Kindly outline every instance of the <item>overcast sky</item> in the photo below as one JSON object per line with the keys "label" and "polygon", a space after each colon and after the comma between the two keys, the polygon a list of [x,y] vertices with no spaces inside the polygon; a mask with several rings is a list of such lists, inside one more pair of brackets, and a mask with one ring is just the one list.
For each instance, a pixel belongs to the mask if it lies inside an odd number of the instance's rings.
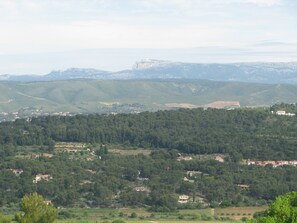
{"label": "overcast sky", "polygon": [[90,67],[111,70],[116,70],[130,67],[133,61],[148,57],[189,62],[220,62],[253,61],[297,61],[297,0],[291,0],[0,0],[0,73],[46,73],[53,69],[65,69],[69,67]]}

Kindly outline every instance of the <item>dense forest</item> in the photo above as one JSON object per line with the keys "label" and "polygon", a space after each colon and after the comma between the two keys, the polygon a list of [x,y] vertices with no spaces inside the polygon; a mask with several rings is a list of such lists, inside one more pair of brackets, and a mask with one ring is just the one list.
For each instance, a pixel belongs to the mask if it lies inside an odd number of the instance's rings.
{"label": "dense forest", "polygon": [[72,117],[51,116],[35,118],[31,120],[17,120],[13,122],[0,123],[0,145],[5,148],[9,144],[22,146],[25,145],[54,145],[55,142],[76,142],[99,143],[103,144],[108,143],[116,143],[126,145],[131,145],[143,148],[165,148],[169,150],[176,149],[183,153],[204,154],[220,153],[225,154],[229,154],[232,158],[259,159],[297,159],[297,118],[272,114],[269,109],[237,109],[233,110],[213,109],[195,109],[191,110],[183,109],[173,111],[161,111],[153,113],[147,112],[138,114],[98,115],[79,115]]}
{"label": "dense forest", "polygon": [[[67,117],[53,116],[34,118],[30,120],[0,123],[0,205],[5,205],[19,202],[21,197],[28,193],[37,192],[58,206],[101,207],[117,207],[130,206],[145,207],[151,210],[168,211],[181,208],[254,205],[267,204],[277,196],[297,189],[297,168],[293,166],[286,166],[275,168],[269,165],[264,167],[253,165],[248,166],[242,163],[242,159],[277,160],[283,159],[290,160],[297,159],[296,140],[297,118],[272,114],[270,111],[281,107],[226,110],[210,109],[182,109],[174,111],[161,111],[154,113],[147,112],[133,115],[95,115]],[[56,144],[63,142],[83,142],[87,147],[74,155],[58,151]],[[151,151],[151,154],[124,155],[111,153],[110,148],[115,144],[124,149],[132,148],[136,151],[141,148]],[[50,179],[34,183],[34,177],[39,173],[51,175]],[[204,158],[218,153],[225,158],[225,162],[218,162],[211,158]],[[184,204],[178,203],[178,195],[186,195],[190,197],[189,202]],[[31,153],[47,153],[55,156],[33,158]],[[181,155],[192,155],[193,159],[186,161],[177,161]],[[93,159],[84,158],[89,151],[93,151]],[[23,170],[21,174],[12,173],[12,169]],[[191,171],[197,175],[188,175],[186,171]],[[238,185],[247,185],[245,190]]]}

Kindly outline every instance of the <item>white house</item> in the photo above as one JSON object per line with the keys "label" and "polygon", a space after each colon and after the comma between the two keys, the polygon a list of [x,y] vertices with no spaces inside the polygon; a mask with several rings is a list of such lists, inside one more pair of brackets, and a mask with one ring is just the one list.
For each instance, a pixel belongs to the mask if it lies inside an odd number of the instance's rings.
{"label": "white house", "polygon": [[180,203],[188,203],[190,198],[188,195],[180,195],[178,201]]}
{"label": "white house", "polygon": [[53,179],[51,175],[47,174],[37,174],[35,177],[35,179],[33,179],[33,183],[37,183],[42,180],[44,180],[48,181],[52,179]]}

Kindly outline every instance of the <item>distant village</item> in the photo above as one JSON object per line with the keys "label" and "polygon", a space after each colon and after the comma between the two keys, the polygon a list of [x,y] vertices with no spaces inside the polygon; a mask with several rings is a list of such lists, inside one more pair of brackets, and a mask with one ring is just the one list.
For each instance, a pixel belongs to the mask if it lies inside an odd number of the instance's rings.
{"label": "distant village", "polygon": [[274,111],[271,111],[272,114],[280,115],[285,116],[295,116],[295,113],[287,113],[286,111],[280,110],[278,112],[277,110],[274,114]]}
{"label": "distant village", "polygon": [[[7,112],[0,112],[0,122],[10,121],[14,121],[18,119],[24,119],[29,120],[33,117],[46,116],[50,115],[51,116],[73,116],[79,114],[89,114],[88,112],[84,113],[75,112],[59,111],[52,111],[54,112],[47,111],[42,107],[26,107],[18,110],[19,111]],[[121,104],[118,102],[100,102],[98,108],[98,113],[103,114],[111,114],[116,115],[122,113],[128,113],[137,114],[147,110],[147,107],[139,103],[125,104]],[[215,101],[215,102],[205,105],[203,109],[212,108],[232,110],[240,107],[240,103],[237,101]],[[271,114],[282,116],[289,116],[291,117],[297,115],[294,113],[287,112],[284,110],[280,110],[276,111],[271,111]],[[189,104],[175,104],[168,107],[177,108],[195,108],[200,106],[196,106]],[[170,104],[166,104],[167,107]]]}
{"label": "distant village", "polygon": [[284,160],[274,161],[270,160],[264,161],[257,161],[249,160],[250,159],[246,160],[243,162],[247,165],[251,165],[262,166],[262,167],[270,165],[273,167],[280,167],[288,165],[289,166],[293,166],[297,167],[297,160],[290,160],[292,161]]}
{"label": "distant village", "polygon": [[17,111],[11,112],[0,112],[0,122],[10,121],[14,121],[18,119],[25,119],[29,121],[32,117],[45,116],[51,115],[54,116],[74,116],[75,114],[76,113],[68,112],[47,112],[42,109],[44,108],[25,107],[27,108],[23,108]]}
{"label": "distant village", "polygon": [[[37,108],[35,107],[24,107],[26,108],[22,108],[17,111],[9,112],[0,112],[0,122],[13,121],[17,120],[18,119],[24,119],[29,120],[33,117],[46,116],[73,116],[79,114],[89,114],[93,112],[77,112],[59,111],[52,111],[54,112],[47,111],[42,107]],[[116,115],[120,113],[126,113],[137,114],[139,113],[147,110],[147,108],[143,105],[139,103],[125,104],[110,103],[112,104],[104,103],[100,103],[100,106],[98,106],[98,111],[93,111],[102,114],[109,114]]]}

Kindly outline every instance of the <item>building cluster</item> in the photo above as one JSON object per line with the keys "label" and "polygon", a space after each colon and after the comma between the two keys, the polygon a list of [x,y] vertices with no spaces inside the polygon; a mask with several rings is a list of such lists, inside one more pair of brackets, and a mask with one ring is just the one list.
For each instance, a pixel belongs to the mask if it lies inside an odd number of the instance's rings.
{"label": "building cluster", "polygon": [[54,146],[57,148],[79,148],[81,149],[86,147],[86,144],[80,143],[69,142],[65,143],[66,142],[62,142],[58,143]]}
{"label": "building cluster", "polygon": [[272,165],[274,167],[279,167],[287,165],[291,166],[295,166],[296,168],[297,164],[297,160],[287,161],[289,160],[283,160],[275,161],[271,160],[263,161],[259,161],[247,160],[246,163],[248,165],[252,165],[263,166]]}
{"label": "building cluster", "polygon": [[1,112],[0,115],[0,122],[9,121],[13,121],[20,118],[19,113],[20,112],[13,112],[9,113],[5,112]]}
{"label": "building cluster", "polygon": [[61,116],[73,116],[77,113],[65,112],[47,112],[42,110],[42,108],[26,107],[24,108],[19,109],[21,110],[10,112],[0,112],[0,122],[10,121],[14,121],[18,119],[24,119],[28,121],[30,121],[32,117],[46,116],[50,115]]}
{"label": "building cluster", "polygon": [[[275,112],[276,115],[289,116],[295,116],[295,113],[287,113],[286,111],[280,110]],[[272,113],[273,114],[274,114],[273,110]]]}
{"label": "building cluster", "polygon": [[51,158],[55,155],[47,153],[37,153],[39,154],[34,153],[29,156],[32,158],[38,158],[42,157]]}
{"label": "building cluster", "polygon": [[74,115],[69,112],[53,112],[55,113],[51,113],[51,115],[56,116],[72,116]]}
{"label": "building cluster", "polygon": [[[49,174],[44,174],[40,173],[36,175],[35,176],[33,180],[33,184],[34,182],[35,184],[43,180],[48,181],[54,178]],[[12,169],[8,169],[17,176],[20,176],[24,171],[21,169],[16,169],[10,168]]]}
{"label": "building cluster", "polygon": [[91,150],[89,149],[84,149],[86,148],[86,144],[80,143],[74,143],[70,142],[66,143],[60,142],[62,143],[58,143],[54,146],[56,147],[54,148],[61,149],[59,150],[67,153],[75,153],[83,151],[91,152]]}
{"label": "building cluster", "polygon": [[[192,158],[194,157],[190,156],[183,156],[183,155],[179,153],[178,155],[179,155],[177,159],[177,161],[190,161],[194,159],[195,158],[197,157]],[[212,159],[222,163],[225,162],[225,157],[222,155],[214,155],[216,156],[212,156],[207,159]]]}
{"label": "building cluster", "polygon": [[134,190],[138,192],[148,192],[149,194],[150,190],[148,187],[144,186],[137,186],[133,188],[135,189]]}

